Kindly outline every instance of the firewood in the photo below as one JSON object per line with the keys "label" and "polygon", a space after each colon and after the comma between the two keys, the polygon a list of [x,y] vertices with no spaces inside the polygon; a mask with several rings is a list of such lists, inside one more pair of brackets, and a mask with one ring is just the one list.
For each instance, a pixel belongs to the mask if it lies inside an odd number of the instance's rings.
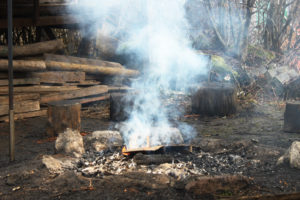
{"label": "firewood", "polygon": [[164,155],[160,154],[154,155],[147,155],[140,153],[139,153],[134,156],[134,161],[139,165],[149,165],[153,164],[158,165],[164,163],[172,163],[173,159],[170,155]]}
{"label": "firewood", "polygon": [[46,61],[46,63],[47,69],[51,70],[70,71],[82,71],[87,73],[98,74],[114,76],[117,75],[121,76],[134,77],[139,75],[139,72],[135,70],[128,69],[102,66],[83,64],[71,63],[55,61]]}
{"label": "firewood", "polygon": [[48,104],[48,121],[47,134],[50,136],[55,136],[59,134],[59,133],[63,133],[67,128],[74,130],[80,131],[80,126],[81,120],[80,116],[81,108],[81,104],[79,103],[75,103],[71,101],[58,101],[56,102],[52,102]]}
{"label": "firewood", "polygon": [[[42,42],[20,46],[14,46],[13,49],[13,53],[14,57],[23,56],[28,56],[39,55],[45,53],[50,53],[64,48],[64,44],[62,39],[56,39],[58,40],[54,40]],[[0,46],[0,57],[7,57],[8,55],[8,50],[7,46]]]}
{"label": "firewood", "polygon": [[59,71],[49,71],[45,72],[34,72],[28,75],[30,76],[40,78],[40,82],[45,83],[54,83],[59,84],[57,83],[75,82],[81,82],[85,80],[85,72],[81,72]]}
{"label": "firewood", "polygon": [[57,101],[76,98],[89,96],[94,95],[106,94],[108,91],[108,90],[107,86],[103,85],[98,85],[100,86],[94,86],[77,90],[73,91],[68,91],[52,94],[45,95],[41,97],[41,103],[45,103],[53,101]]}
{"label": "firewood", "polygon": [[[36,111],[23,113],[20,113],[14,114],[14,119],[16,120],[30,118],[35,117],[46,116],[47,114],[47,110],[40,110]],[[0,121],[8,122],[9,121],[9,117],[7,116],[2,116],[1,118],[0,116]]]}
{"label": "firewood", "polygon": [[[54,92],[69,91],[81,89],[75,86],[53,86],[37,85],[37,86],[19,87],[15,87],[14,90],[15,93],[49,93]],[[8,87],[0,87],[0,94],[8,94]]]}
{"label": "firewood", "polygon": [[[33,94],[15,94],[14,97],[14,103],[21,102],[28,100],[38,100],[40,98],[40,94],[36,93],[31,93]],[[9,97],[7,96],[0,96],[0,105],[9,104]]]}
{"label": "firewood", "polygon": [[[40,79],[38,78],[26,78],[24,79],[13,79],[13,85],[39,85],[40,83]],[[8,86],[8,80],[0,80],[0,86]]]}
{"label": "firewood", "polygon": [[[13,67],[14,71],[41,71],[46,70],[46,66],[44,61],[37,61],[19,60],[13,60]],[[4,59],[0,59],[0,71],[7,71],[8,69],[8,60]]]}
{"label": "firewood", "polygon": [[[18,102],[14,104],[14,111],[15,113],[19,113],[35,111],[40,110],[40,105],[39,101],[25,101],[21,102]],[[5,104],[7,105],[3,104],[5,105],[0,105],[0,115],[7,115],[9,112],[9,105]]]}
{"label": "firewood", "polygon": [[44,56],[45,60],[52,61],[66,62],[71,63],[82,64],[99,66],[108,67],[120,68],[124,68],[120,63],[114,62],[105,61],[97,59],[91,59],[78,57],[61,55],[49,54],[44,54]]}

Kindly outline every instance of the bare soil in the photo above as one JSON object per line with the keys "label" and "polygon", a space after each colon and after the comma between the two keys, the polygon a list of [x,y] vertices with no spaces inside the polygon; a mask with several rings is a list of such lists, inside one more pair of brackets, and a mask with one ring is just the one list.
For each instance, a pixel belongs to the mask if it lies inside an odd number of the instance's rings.
{"label": "bare soil", "polygon": [[[300,171],[285,165],[276,167],[276,161],[295,140],[300,140],[300,134],[283,132],[283,116],[284,108],[281,104],[272,102],[264,102],[256,105],[251,109],[242,109],[235,115],[224,117],[213,117],[207,118],[195,115],[185,115],[177,116],[177,120],[184,121],[193,126],[197,132],[197,136],[190,142],[202,152],[207,152],[210,156],[203,157],[189,156],[194,164],[207,169],[207,175],[242,174],[251,180],[248,186],[234,193],[228,191],[200,196],[186,189],[186,184],[196,177],[191,177],[183,182],[166,175],[159,175],[137,172],[130,172],[119,175],[106,175],[99,177],[84,177],[74,170],[68,170],[59,175],[49,173],[48,169],[42,164],[41,159],[43,155],[54,155],[54,141],[47,139],[46,130],[46,118],[42,117],[16,121],[16,162],[9,163],[9,126],[7,122],[0,125],[0,199],[163,199],[239,199],[243,196],[250,196],[266,194],[300,193]],[[82,112],[82,131],[87,134],[97,130],[113,129],[116,124],[108,119],[107,106],[106,102],[90,107]],[[249,160],[260,160],[258,165],[249,165],[238,170],[238,165],[232,164],[232,167],[223,167],[214,161],[233,154]],[[185,159],[185,155],[181,155],[181,159]]]}

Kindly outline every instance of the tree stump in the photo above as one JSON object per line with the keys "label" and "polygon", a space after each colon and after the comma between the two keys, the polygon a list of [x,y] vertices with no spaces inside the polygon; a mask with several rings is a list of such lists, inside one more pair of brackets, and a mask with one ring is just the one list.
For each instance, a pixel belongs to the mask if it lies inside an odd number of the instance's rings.
{"label": "tree stump", "polygon": [[284,115],[284,131],[287,132],[295,132],[300,133],[300,101],[295,101],[297,102],[288,102],[286,103],[286,107]]}
{"label": "tree stump", "polygon": [[114,121],[123,121],[127,120],[131,112],[134,102],[134,94],[130,93],[115,93],[110,95],[110,119]]}
{"label": "tree stump", "polygon": [[230,115],[235,113],[237,109],[237,98],[234,86],[232,84],[218,83],[207,83],[197,89],[196,92],[192,96],[192,112],[198,114],[209,116],[223,116]]}
{"label": "tree stump", "polygon": [[81,118],[80,117],[81,108],[81,104],[77,102],[64,100],[66,101],[60,101],[52,102],[48,104],[48,121],[47,134],[50,136],[56,136],[60,133],[64,132],[67,128],[80,131]]}

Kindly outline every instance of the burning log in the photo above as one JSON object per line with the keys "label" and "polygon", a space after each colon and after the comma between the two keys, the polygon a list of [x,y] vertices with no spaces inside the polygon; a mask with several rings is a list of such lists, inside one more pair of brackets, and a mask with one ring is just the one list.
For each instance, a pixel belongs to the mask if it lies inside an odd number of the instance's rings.
{"label": "burning log", "polygon": [[[14,71],[30,71],[28,72],[35,71],[41,71],[46,70],[46,65],[44,61],[38,61],[20,60],[13,60],[13,63]],[[0,71],[7,71],[8,69],[8,60],[4,59],[0,59]],[[1,49],[0,51],[1,53]]]}
{"label": "burning log", "polygon": [[172,163],[173,159],[170,155],[164,155],[160,154],[154,155],[145,155],[141,153],[139,153],[134,156],[134,161],[139,165],[149,165],[153,164],[158,165],[164,163]]}
{"label": "burning log", "polygon": [[194,113],[206,115],[211,116],[224,116],[228,115],[233,114],[236,112],[237,108],[237,98],[234,86],[230,84],[220,83],[209,83],[201,87],[193,94],[192,99],[192,110]]}
{"label": "burning log", "polygon": [[[13,51],[13,53],[14,57],[23,56],[28,56],[39,55],[45,53],[50,53],[64,48],[64,44],[62,39],[56,39],[58,40],[54,40],[42,42],[31,44],[20,46],[14,46]],[[8,55],[8,50],[7,46],[0,46],[0,57],[7,57]]]}
{"label": "burning log", "polygon": [[72,101],[59,101],[55,102],[52,102],[48,104],[48,121],[47,134],[52,137],[64,132],[67,128],[74,130],[80,131],[80,127],[81,120],[80,116],[81,108],[81,104],[79,103],[75,103]]}
{"label": "burning log", "polygon": [[287,102],[286,105],[286,109],[284,115],[284,131],[287,132],[300,132],[300,102],[298,101],[294,102]]}

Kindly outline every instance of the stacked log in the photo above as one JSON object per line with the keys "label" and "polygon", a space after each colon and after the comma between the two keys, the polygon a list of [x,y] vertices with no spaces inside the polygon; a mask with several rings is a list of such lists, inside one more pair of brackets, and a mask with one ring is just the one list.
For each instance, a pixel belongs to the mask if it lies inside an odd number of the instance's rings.
{"label": "stacked log", "polygon": [[[110,99],[110,92],[118,92],[129,89],[126,87],[119,87],[102,85],[96,77],[134,77],[138,76],[139,71],[127,69],[119,63],[93,59],[82,58],[70,56],[50,54],[64,48],[62,40],[55,40],[14,47],[14,58],[13,62],[14,72],[14,78],[13,82],[14,88],[14,97],[15,119],[20,119],[39,116],[46,116],[49,103],[54,105],[54,102],[68,101],[71,100],[73,104],[87,104],[93,102]],[[7,46],[0,46],[0,121],[8,121],[8,72]]]}

